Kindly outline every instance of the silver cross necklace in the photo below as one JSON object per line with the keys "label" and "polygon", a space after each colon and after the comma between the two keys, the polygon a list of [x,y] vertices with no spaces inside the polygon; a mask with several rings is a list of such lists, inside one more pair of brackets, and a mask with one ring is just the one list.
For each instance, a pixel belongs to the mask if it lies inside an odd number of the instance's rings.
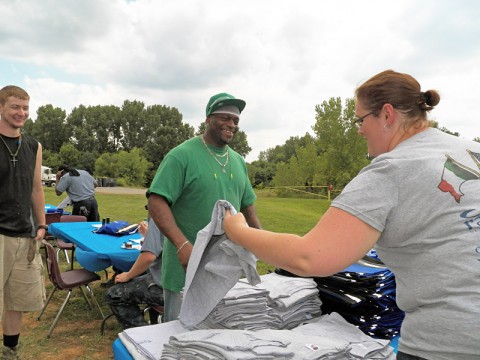
{"label": "silver cross necklace", "polygon": [[14,168],[15,166],[16,168],[16,162],[18,162],[17,157],[22,144],[21,133],[17,143],[19,144],[15,153],[13,153],[5,141],[3,137],[4,136],[0,134],[0,137],[2,141],[7,149],[11,157],[12,157],[10,161],[12,162]]}

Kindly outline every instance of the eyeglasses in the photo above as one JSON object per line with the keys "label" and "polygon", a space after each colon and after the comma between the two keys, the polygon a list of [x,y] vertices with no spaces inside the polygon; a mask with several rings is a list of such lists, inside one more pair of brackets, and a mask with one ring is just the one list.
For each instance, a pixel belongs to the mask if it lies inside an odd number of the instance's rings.
{"label": "eyeglasses", "polygon": [[355,120],[353,122],[356,127],[359,128],[363,125],[364,119],[370,115],[371,115],[374,113],[372,112],[365,114],[364,116],[355,118]]}
{"label": "eyeglasses", "polygon": [[232,117],[223,115],[211,114],[214,116],[222,120],[223,121],[227,122],[231,120],[236,125],[238,125],[239,121],[239,118],[237,117]]}

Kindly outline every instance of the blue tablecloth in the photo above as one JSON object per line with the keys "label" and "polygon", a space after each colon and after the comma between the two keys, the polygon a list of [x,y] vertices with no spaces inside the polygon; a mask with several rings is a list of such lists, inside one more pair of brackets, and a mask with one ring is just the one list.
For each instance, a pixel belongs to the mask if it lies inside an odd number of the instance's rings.
{"label": "blue tablecloth", "polygon": [[114,360],[132,360],[134,359],[123,344],[119,338],[117,338],[114,342],[112,346],[113,353],[114,357]]}
{"label": "blue tablecloth", "polygon": [[[114,356],[114,360],[132,360],[134,359],[129,352],[120,339],[121,338],[117,338],[112,345],[113,354]],[[390,346],[393,347],[395,353],[397,353],[398,349],[398,341],[400,337],[399,335],[391,340]]]}
{"label": "blue tablecloth", "polygon": [[45,204],[44,209],[45,207],[45,213],[59,213],[63,215],[63,214],[68,215],[71,213],[63,209],[57,207],[51,204]]}
{"label": "blue tablecloth", "polygon": [[53,212],[51,211],[55,212],[57,210],[56,206],[55,206],[51,204],[45,204],[45,212]]}
{"label": "blue tablecloth", "polygon": [[117,269],[124,272],[130,270],[139,255],[140,251],[136,249],[122,249],[122,244],[130,239],[138,239],[142,237],[139,233],[122,236],[116,236],[94,233],[96,223],[90,222],[65,222],[61,223],[53,223],[49,225],[48,232],[54,236],[68,242],[74,243],[77,246],[75,252],[78,263],[87,270],[94,271],[99,271],[107,268],[113,266]]}

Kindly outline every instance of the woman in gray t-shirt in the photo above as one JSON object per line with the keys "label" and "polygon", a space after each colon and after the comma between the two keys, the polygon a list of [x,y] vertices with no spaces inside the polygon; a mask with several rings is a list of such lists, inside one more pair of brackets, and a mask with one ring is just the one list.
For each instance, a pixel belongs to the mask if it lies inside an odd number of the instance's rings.
{"label": "woman in gray t-shirt", "polygon": [[396,276],[398,305],[406,314],[402,326],[397,359],[473,360],[479,358],[480,350],[480,221],[480,144],[447,134],[431,127],[426,115],[439,103],[440,97],[436,90],[421,91],[419,83],[409,75],[388,70],[374,76],[356,89],[356,123],[359,134],[367,140],[369,154],[375,159],[357,175],[334,201],[315,227],[303,237],[290,234],[281,234],[248,228],[241,214],[225,217],[224,228],[229,238],[245,247],[266,262],[296,274],[306,276],[328,276],[344,269],[361,258],[374,246],[383,261]]}

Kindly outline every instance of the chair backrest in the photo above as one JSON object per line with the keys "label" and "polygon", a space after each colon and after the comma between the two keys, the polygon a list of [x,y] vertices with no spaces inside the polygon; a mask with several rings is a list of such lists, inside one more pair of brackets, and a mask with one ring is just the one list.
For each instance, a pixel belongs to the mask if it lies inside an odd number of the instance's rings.
{"label": "chair backrest", "polygon": [[[58,212],[54,212],[56,213],[46,213],[45,216],[45,223],[46,225],[50,225],[51,223],[60,222],[60,217],[61,219],[62,214]],[[47,231],[45,234],[44,238],[49,240],[53,240],[55,238]]]}
{"label": "chair backrest", "polygon": [[49,277],[50,281],[54,284],[54,286],[61,290],[65,288],[65,286],[61,275],[61,271],[58,264],[56,255],[55,250],[51,244],[47,240],[42,240],[45,249],[46,259],[47,270]]}
{"label": "chair backrest", "polygon": [[54,213],[46,213],[45,216],[45,220],[46,220],[45,224],[48,225],[55,222],[60,222],[60,219],[62,215],[61,213],[56,212]]}
{"label": "chair backrest", "polygon": [[84,216],[80,215],[62,215],[60,218],[60,222],[86,222],[87,220],[88,219]]}

